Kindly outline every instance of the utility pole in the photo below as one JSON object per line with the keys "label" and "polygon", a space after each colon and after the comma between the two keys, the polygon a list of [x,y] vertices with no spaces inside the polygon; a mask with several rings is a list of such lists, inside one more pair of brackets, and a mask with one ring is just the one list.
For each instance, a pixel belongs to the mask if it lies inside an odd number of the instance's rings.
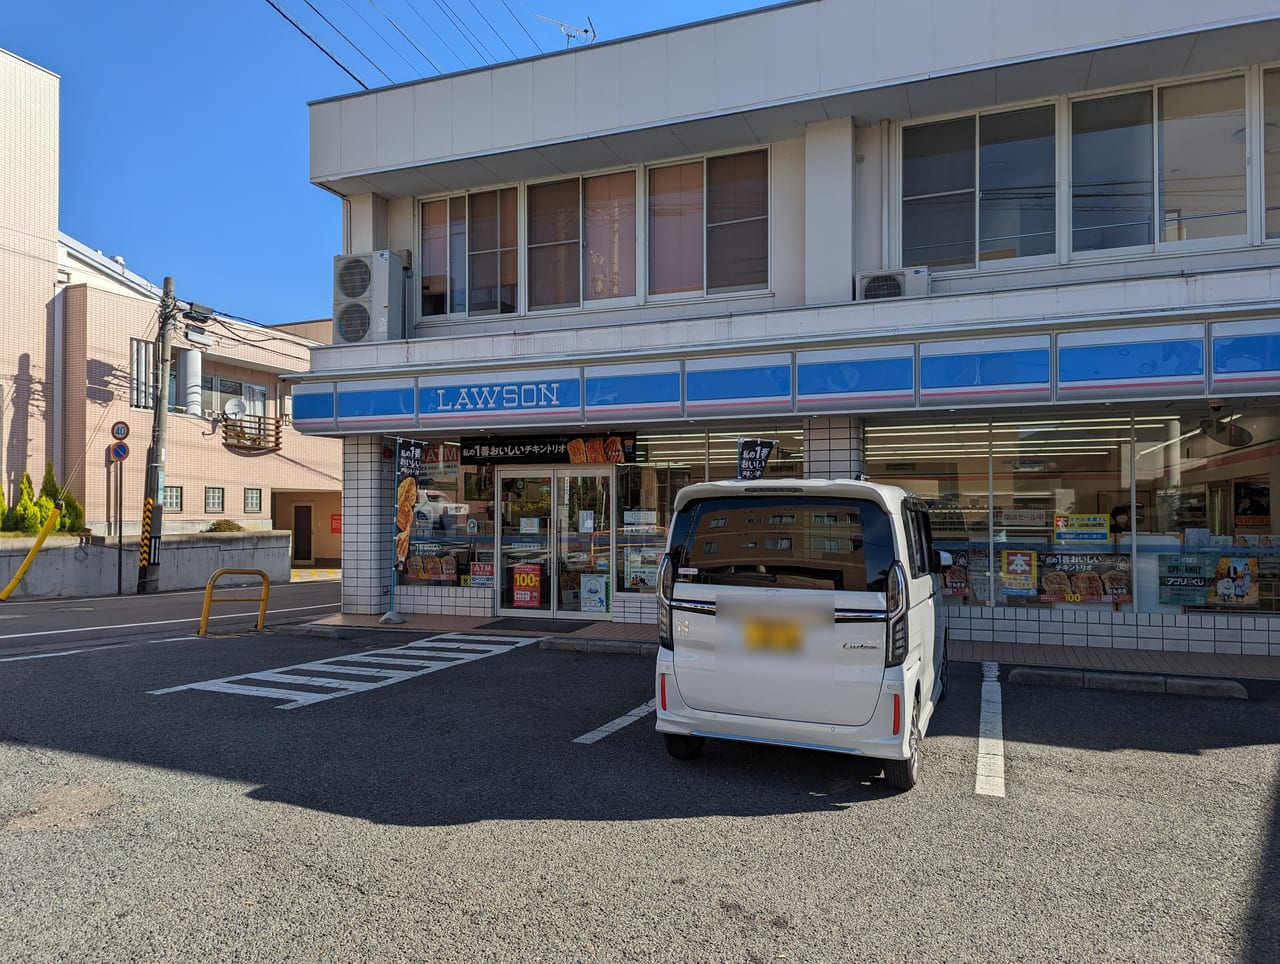
{"label": "utility pole", "polygon": [[137,590],[138,594],[158,592],[159,587],[159,556],[162,532],[164,476],[170,358],[173,326],[177,316],[177,303],[173,292],[174,286],[173,277],[165,277],[159,315],[159,329],[155,367],[155,386],[152,437],[147,456],[147,467],[139,549],[139,574]]}

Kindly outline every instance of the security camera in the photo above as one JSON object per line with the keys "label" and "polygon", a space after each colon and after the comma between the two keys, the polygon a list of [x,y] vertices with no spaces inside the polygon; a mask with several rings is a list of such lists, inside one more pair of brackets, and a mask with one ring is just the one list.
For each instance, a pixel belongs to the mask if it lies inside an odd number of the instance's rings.
{"label": "security camera", "polygon": [[1218,399],[1212,399],[1207,402],[1210,410],[1216,413],[1221,411],[1223,407],[1223,402]]}

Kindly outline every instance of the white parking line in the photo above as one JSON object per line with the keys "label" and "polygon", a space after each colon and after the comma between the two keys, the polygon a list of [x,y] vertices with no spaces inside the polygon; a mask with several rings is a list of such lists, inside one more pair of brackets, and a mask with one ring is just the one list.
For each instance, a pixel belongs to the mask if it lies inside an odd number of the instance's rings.
{"label": "white parking line", "polygon": [[975,793],[1004,798],[1005,794],[1002,698],[998,675],[998,663],[985,662],[983,666],[983,679],[981,697]]}
{"label": "white parking line", "polygon": [[0,658],[0,662],[48,658],[70,655],[82,652],[82,650],[72,650],[68,651],[64,651]]}
{"label": "white parking line", "polygon": [[[74,627],[63,629],[4,635],[0,635],[0,640],[42,636],[103,631],[175,624],[180,623],[198,623],[201,617],[190,617],[132,623],[123,623],[86,627]],[[286,613],[338,608],[338,603],[298,607],[292,607],[268,610],[267,615]],[[240,618],[253,618],[255,613],[235,613],[233,614],[210,615],[210,620],[216,620]]]}
{"label": "white parking line", "polygon": [[623,716],[611,721],[592,731],[576,738],[572,742],[580,744],[592,744],[653,712],[655,708],[656,700],[650,700]]}
{"label": "white parking line", "polygon": [[[150,691],[152,696],[190,690],[264,697],[286,701],[276,708],[291,709],[375,689],[536,643],[543,637],[473,637],[458,633],[446,633],[391,648],[342,655],[275,669],[253,672]],[[317,692],[266,685],[271,683],[313,687],[330,692]]]}

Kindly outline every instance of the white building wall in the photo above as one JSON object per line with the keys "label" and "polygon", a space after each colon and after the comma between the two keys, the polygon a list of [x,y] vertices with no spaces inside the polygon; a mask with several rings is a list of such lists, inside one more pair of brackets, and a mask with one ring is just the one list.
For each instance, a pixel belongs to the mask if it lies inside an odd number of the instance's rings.
{"label": "white building wall", "polygon": [[377,435],[362,435],[343,438],[342,547],[343,569],[342,592],[342,612],[368,615],[386,612],[390,603],[391,563],[395,519],[392,494],[393,460],[382,457],[383,439]]}
{"label": "white building wall", "polygon": [[858,205],[854,190],[854,130],[851,118],[840,119],[807,125],[804,139],[805,191],[803,199],[804,219],[804,302],[810,304],[836,303],[849,300],[851,293],[851,267],[854,263],[853,225]]}
{"label": "white building wall", "polygon": [[[806,5],[788,5],[639,38],[579,48],[527,61],[311,105],[312,180],[453,157],[462,157],[667,124],[694,118],[918,79],[930,79],[910,104],[900,103],[895,116],[926,116],[954,97],[956,83],[947,76],[976,66],[1021,61],[1177,34],[1205,27],[1206,7],[1192,0],[1090,0],[1054,5],[1018,3],[1007,0],[876,0],[870,3],[818,0]],[[1081,64],[1082,85],[1096,89],[1148,75],[1148,59],[1122,55]],[[1149,55],[1168,60],[1174,72],[1216,69],[1228,53],[1178,38]],[[1211,23],[1224,25],[1275,15],[1275,0],[1223,0],[1213,6]],[[1009,94],[1003,94],[994,75],[984,80],[977,97],[1008,100],[1034,95],[1034,72],[1008,75]],[[1234,61],[1269,60],[1275,52],[1237,50],[1228,54]],[[749,126],[740,119],[723,125],[730,139],[748,134]],[[685,144],[667,156],[716,149],[713,145]],[[625,140],[617,146],[601,145],[623,163]],[[642,83],[625,83],[639,72]]]}

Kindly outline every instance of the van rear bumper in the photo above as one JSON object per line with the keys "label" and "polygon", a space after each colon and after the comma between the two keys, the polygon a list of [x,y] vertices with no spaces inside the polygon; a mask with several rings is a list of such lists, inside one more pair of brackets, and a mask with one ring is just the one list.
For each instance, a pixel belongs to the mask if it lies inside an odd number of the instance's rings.
{"label": "van rear bumper", "polygon": [[[905,695],[914,693],[919,662],[909,667],[892,667],[886,670],[879,699],[871,718],[866,724],[855,726],[772,719],[698,710],[689,707],[681,697],[669,652],[660,650],[655,672],[656,732],[709,737],[812,749],[893,760],[906,759],[909,755],[910,703]],[[894,694],[900,697],[901,717],[898,734],[893,733]],[[665,675],[665,710],[663,706],[663,675]]]}

